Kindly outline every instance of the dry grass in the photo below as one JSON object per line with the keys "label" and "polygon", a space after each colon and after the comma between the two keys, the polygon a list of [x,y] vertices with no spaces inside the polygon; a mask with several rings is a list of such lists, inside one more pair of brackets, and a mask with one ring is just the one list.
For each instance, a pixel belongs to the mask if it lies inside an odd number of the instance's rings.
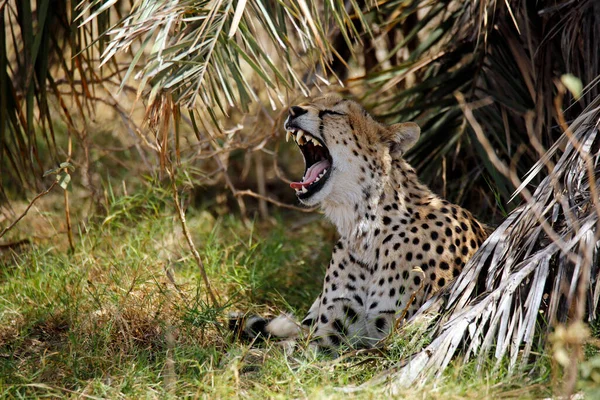
{"label": "dry grass", "polygon": [[[222,301],[215,307],[208,304],[197,266],[187,249],[168,191],[153,189],[127,196],[111,197],[107,217],[90,217],[84,226],[80,223],[74,253],[64,252],[65,235],[54,235],[54,240],[42,240],[2,255],[0,283],[0,395],[7,398],[48,396],[140,397],[197,396],[215,398],[245,397],[376,398],[380,395],[378,387],[348,394],[338,388],[356,386],[382,373],[429,340],[419,331],[405,331],[392,342],[387,352],[357,354],[338,360],[301,352],[286,356],[274,342],[256,348],[234,341],[224,327],[227,311],[238,310],[260,312],[284,310],[301,313],[307,309],[319,289],[332,238],[332,229],[301,214],[281,214],[276,223],[252,223],[248,228],[236,217],[216,217],[208,211],[188,209],[188,222],[205,264],[210,281]],[[535,375],[508,378],[502,370],[486,374],[477,373],[473,365],[461,366],[453,364],[441,380],[403,393],[407,398],[468,398],[533,397],[547,394],[547,388],[538,384],[548,378],[548,366],[542,363]],[[10,232],[16,236],[31,233],[28,221],[47,219],[46,230],[38,224],[39,234],[52,236],[62,212],[40,213],[35,212],[24,219],[21,231]]]}

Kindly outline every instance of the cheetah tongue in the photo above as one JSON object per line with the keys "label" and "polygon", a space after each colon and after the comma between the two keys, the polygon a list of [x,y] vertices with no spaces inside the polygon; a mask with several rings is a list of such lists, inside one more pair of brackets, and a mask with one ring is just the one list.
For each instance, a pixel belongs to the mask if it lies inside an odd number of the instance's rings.
{"label": "cheetah tongue", "polygon": [[327,160],[323,160],[316,163],[309,167],[304,176],[302,182],[293,182],[289,185],[295,189],[301,189],[309,186],[316,181],[318,177],[322,172],[330,167],[330,162]]}

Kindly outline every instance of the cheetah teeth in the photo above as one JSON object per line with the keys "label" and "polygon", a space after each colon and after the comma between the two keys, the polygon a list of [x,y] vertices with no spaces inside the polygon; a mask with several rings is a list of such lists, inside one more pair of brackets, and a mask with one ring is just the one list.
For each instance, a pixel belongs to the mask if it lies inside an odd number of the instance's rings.
{"label": "cheetah teeth", "polygon": [[[311,184],[312,185],[316,183],[327,173],[327,169],[324,169]],[[304,193],[308,192],[307,191],[306,187],[303,186],[302,189],[295,189],[297,193],[299,192]]]}
{"label": "cheetah teeth", "polygon": [[287,143],[292,136],[298,145],[303,145],[311,141],[315,146],[322,146],[322,144],[315,138],[311,135],[300,129],[299,130],[289,131],[286,132],[286,141]]}

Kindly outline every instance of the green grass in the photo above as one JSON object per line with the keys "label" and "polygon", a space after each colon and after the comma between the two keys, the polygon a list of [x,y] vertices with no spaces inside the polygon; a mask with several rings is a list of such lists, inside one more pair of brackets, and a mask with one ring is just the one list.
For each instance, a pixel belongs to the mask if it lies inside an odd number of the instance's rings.
{"label": "green grass", "polygon": [[[155,188],[126,197],[109,196],[109,214],[102,218],[92,217],[80,224],[74,253],[65,252],[64,234],[45,235],[50,238],[0,255],[0,396],[7,398],[51,396],[77,396],[141,398],[172,397],[241,398],[381,398],[380,387],[346,395],[336,388],[359,385],[392,367],[394,363],[426,342],[427,336],[417,331],[407,332],[396,338],[387,353],[358,355],[339,360],[304,352],[286,355],[280,346],[270,343],[258,348],[235,341],[227,330],[226,314],[231,311],[271,312],[290,311],[300,315],[306,311],[319,290],[335,234],[327,223],[303,220],[307,215],[280,214],[275,224],[254,222],[245,227],[235,216],[217,217],[205,210],[188,210],[188,223],[220,302],[217,306],[208,305],[198,268],[188,250],[169,196]],[[492,373],[478,372],[471,363],[461,367],[457,362],[438,382],[404,392],[408,398],[496,398],[500,396],[525,398],[549,395],[548,373],[526,374],[509,377],[503,370]],[[12,236],[27,234],[38,214],[29,216]]]}

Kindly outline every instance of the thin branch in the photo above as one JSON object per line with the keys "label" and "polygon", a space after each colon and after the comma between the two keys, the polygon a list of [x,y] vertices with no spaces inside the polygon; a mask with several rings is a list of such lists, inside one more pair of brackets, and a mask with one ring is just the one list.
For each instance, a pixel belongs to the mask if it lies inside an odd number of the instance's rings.
{"label": "thin branch", "polygon": [[0,239],[2,237],[18,223],[21,219],[25,217],[29,210],[38,199],[46,195],[57,185],[58,181],[54,181],[50,187],[33,198],[25,210],[11,225],[1,231],[0,235]]}
{"label": "thin branch", "polygon": [[[458,92],[455,95],[466,118],[475,132],[478,140],[486,152],[489,159],[497,170],[505,176],[510,179],[515,187],[519,187],[521,183],[519,179],[510,169],[496,154],[491,144],[484,133],[482,127],[474,117],[471,106],[465,102],[463,94]],[[577,256],[569,252],[563,240],[549,224],[544,217],[536,207],[531,207],[541,227],[557,246],[559,246],[565,255],[570,258],[573,262],[577,262]],[[533,203],[533,195],[524,187],[520,192],[523,196],[529,205]]]}
{"label": "thin branch", "polygon": [[[591,194],[591,198],[597,214],[600,215],[600,204],[596,186],[596,181],[593,162],[589,153],[582,150],[583,145],[575,138],[565,119],[562,109],[562,97],[566,90],[562,84],[559,87],[559,94],[555,97],[554,102],[560,126],[567,137],[569,141],[580,155],[584,161],[589,180],[589,186]],[[600,232],[600,219],[597,225],[596,234],[594,239],[596,242],[599,238]],[[596,128],[600,122],[600,121],[596,121]]]}
{"label": "thin branch", "polygon": [[256,198],[260,200],[264,200],[280,207],[299,211],[307,213],[315,212],[316,208],[303,208],[288,204],[280,202],[267,196],[263,196],[250,190],[234,190],[234,196],[237,197],[244,196],[248,196]]}
{"label": "thin branch", "polygon": [[185,237],[189,247],[199,268],[203,280],[207,290],[207,292],[213,306],[217,306],[219,304],[210,284],[204,264],[195,246],[187,225],[185,213],[181,207],[178,192],[175,181],[175,173],[171,164],[171,168],[167,170],[170,176],[172,192],[175,205],[182,228]]}
{"label": "thin branch", "polygon": [[75,248],[74,246],[74,242],[72,230],[72,226],[70,213],[69,200],[68,192],[65,188],[64,193],[65,215],[66,222],[67,228],[67,235],[71,252],[74,252]]}

